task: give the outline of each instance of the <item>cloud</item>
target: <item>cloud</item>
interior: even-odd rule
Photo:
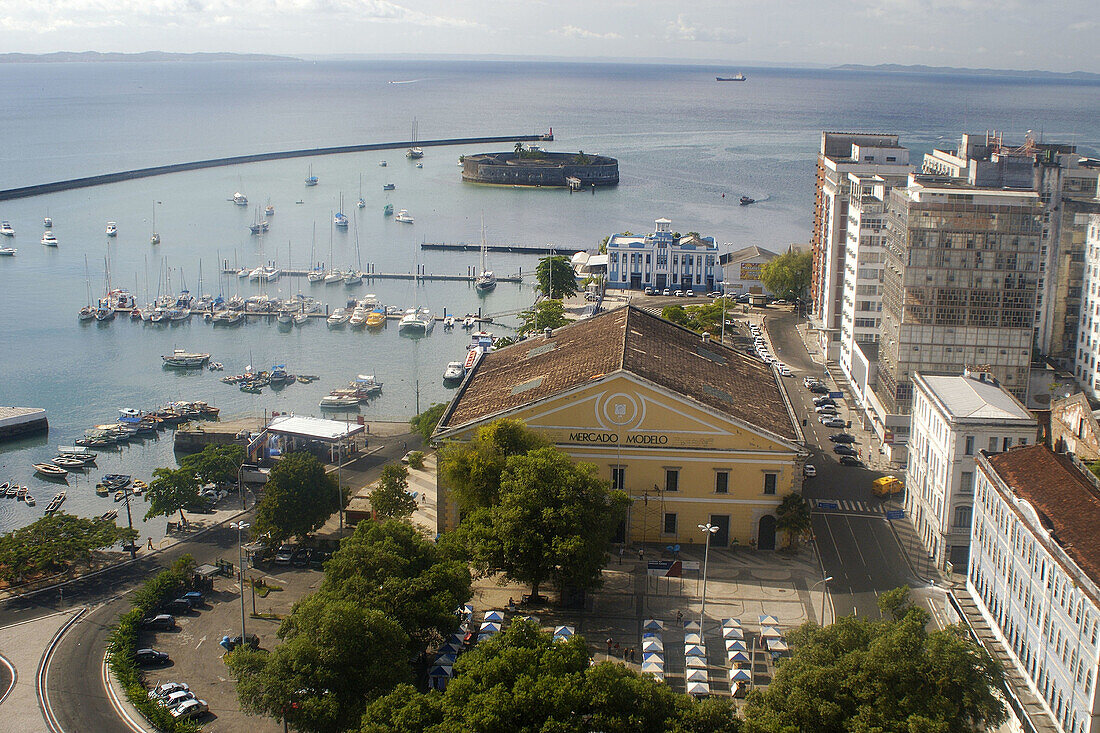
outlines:
[[[1089,31],[1100,27],[1100,23],[1092,20],[1087,20],[1075,23],[1074,23],[1069,26],[1069,30],[1074,31]]]
[[[599,33],[575,26],[571,25],[566,25],[551,32],[564,37],[591,40],[613,40],[623,38],[620,34],[612,32],[604,33]]]
[[[668,23],[667,28],[668,36],[673,40],[705,42],[727,44],[735,44],[743,42],[744,38],[739,35],[733,30],[715,26],[697,26],[689,23],[681,13],[675,21]]]
[[[264,19],[286,17],[329,21],[338,15],[342,23],[358,21],[377,23],[397,23],[424,27],[485,28],[481,23],[453,17],[414,10],[388,0],[113,0],[109,3],[98,0],[55,0],[39,3],[12,3],[7,0],[0,0],[0,29],[42,33],[63,29],[123,26],[162,26],[194,22],[196,14],[221,24],[234,20],[248,27]]]

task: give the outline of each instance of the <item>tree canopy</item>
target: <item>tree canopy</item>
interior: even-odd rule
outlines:
[[[508,458],[500,478],[498,501],[465,517],[458,531],[476,567],[485,572],[501,572],[509,579],[530,584],[532,593],[537,596],[543,581],[554,580],[565,586],[586,589],[599,585],[601,570],[606,563],[613,533],[624,516],[630,499],[621,491],[611,491],[609,482],[599,479],[596,467],[589,464],[574,464],[571,458],[554,447],[544,447]]]
[[[408,469],[401,465],[395,464],[389,464],[384,466],[377,486],[370,492],[369,497],[373,511],[378,517],[407,517],[416,510],[417,504],[416,499],[408,493]]]
[[[557,643],[530,621],[517,619],[501,634],[459,657],[455,666],[456,675],[443,693],[419,693],[411,685],[403,685],[368,706],[362,719],[361,733],[483,731],[582,733],[601,731],[608,733],[735,733],[741,726],[728,699],[714,699],[698,702],[622,665],[608,662],[591,665],[583,637]]]
[[[760,272],[760,279],[764,286],[778,298],[787,299],[794,299],[803,297],[810,283],[812,267],[812,254],[808,252],[798,252],[790,251],[773,259],[762,266]]]
[[[180,466],[191,470],[199,481],[203,483],[230,484],[236,481],[238,471],[244,460],[245,454],[243,447],[235,444],[219,445],[209,444],[200,452],[185,456],[180,462]]]
[[[424,645],[430,640],[441,639],[455,630],[458,624],[454,611],[470,598],[471,576],[465,563],[445,558],[439,548],[409,523],[396,520],[379,522],[361,521],[353,534],[342,541],[340,548],[325,565],[325,577],[320,591],[335,598],[354,598],[366,606],[379,609],[398,622],[414,644]]]
[[[300,601],[277,632],[284,641],[271,652],[249,650],[246,645],[228,655],[228,663],[237,680],[238,696],[245,712],[286,719],[295,730],[313,733],[339,733],[357,726],[367,701],[391,689],[396,684],[410,679],[406,636],[397,623],[380,610],[364,607],[354,600],[339,600],[314,594]]]
[[[800,493],[790,493],[785,496],[776,511],[777,529],[785,533],[785,544],[789,547],[795,544],[799,537],[811,529],[811,514],[809,504]]]
[[[311,453],[295,452],[283,456],[271,471],[263,496],[257,506],[253,534],[266,535],[276,544],[292,536],[303,537],[319,528],[339,507],[343,499],[334,477],[326,473],[324,466]]]
[[[521,312],[519,316],[522,322],[520,333],[540,332],[546,328],[556,329],[565,325],[569,322],[565,315],[565,309],[561,300],[544,299],[530,308]]]
[[[132,542],[138,534],[135,530],[119,527],[111,520],[87,519],[60,512],[45,516],[28,525],[0,535],[0,579],[9,582],[46,573],[60,571],[76,562],[89,560],[95,550],[107,548],[121,542]]]
[[[699,305],[683,306],[675,304],[664,307],[661,314],[664,319],[698,332],[709,332],[716,336],[721,333],[723,316],[731,313],[733,308],[726,298],[717,298],[710,302]]]
[[[435,403],[426,410],[410,419],[410,424],[414,431],[418,433],[423,439],[426,442],[430,440],[433,433],[447,407],[447,403]]]
[[[576,275],[567,257],[560,255],[554,255],[541,258],[536,268],[536,275],[541,293],[546,294],[549,298],[557,300],[574,295],[577,291]]]
[[[501,419],[479,429],[471,442],[467,444],[450,443],[441,451],[439,461],[440,475],[460,508],[465,512],[497,503],[501,477],[508,457],[522,454],[548,445],[547,441],[529,429],[519,420]]]
[[[199,505],[201,485],[192,468],[171,469],[162,467],[154,470],[152,479],[143,495],[149,507],[145,515],[146,519],[158,516],[168,516],[179,510],[182,521],[184,509]]]
[[[902,602],[904,594],[892,593],[886,604],[900,613],[879,622],[849,615],[824,629],[808,623],[787,635],[793,654],[781,664],[768,688],[750,693],[745,710],[748,731],[765,733],[788,731],[934,731],[938,733],[965,733],[996,728],[1007,718],[1003,702],[994,694],[1004,675],[998,662],[956,627],[927,632],[928,612]]]

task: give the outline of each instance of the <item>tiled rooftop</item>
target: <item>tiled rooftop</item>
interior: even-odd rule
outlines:
[[[1051,530],[1057,542],[1094,582],[1100,583],[1100,545],[1096,541],[1096,528],[1100,523],[1100,493],[1088,477],[1083,475],[1068,455],[1055,453],[1041,443],[987,456],[988,460],[1001,478],[1017,496],[1026,500],[1037,510],[1047,528]]]
[[[536,337],[484,355],[440,423],[440,430],[460,426],[549,397],[615,372],[625,371],[790,441],[800,438],[772,368],[763,362],[712,341],[703,342],[700,335],[634,307],[626,306],[562,327],[549,338]]]

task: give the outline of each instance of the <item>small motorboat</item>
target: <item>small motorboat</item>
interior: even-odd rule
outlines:
[[[337,409],[357,409],[359,400],[356,396],[348,394],[331,394],[322,398],[319,404],[320,408]]]
[[[264,215],[269,217],[275,215],[275,207],[272,205],[267,205],[264,211]]]
[[[113,509],[106,512],[99,517],[100,520],[109,521],[114,521],[118,516],[118,510]]]
[[[28,488],[24,486],[25,487],[19,487],[16,496],[17,500],[21,501],[25,501],[27,497],[28,492]]]
[[[212,362],[208,364],[208,369],[211,371],[220,371],[224,369],[224,365],[220,362]]]
[[[118,232],[117,222],[112,221],[108,221],[107,223],[105,232],[107,237],[116,237]]]
[[[11,247],[2,247],[0,250],[0,256],[15,256],[17,252],[17,248]]]
[[[459,361],[454,361],[448,363],[443,375],[443,380],[445,384],[453,384],[462,380],[465,375],[465,370],[463,362]]]
[[[0,492],[6,492],[6,490],[10,487],[11,483],[10,481],[0,484]]]
[[[444,318],[443,323],[444,328],[448,330],[453,329],[455,325],[455,318],[449,315]]]
[[[757,201],[751,197],[745,196],[741,196],[739,202],[742,207],[748,205],[753,204]]]
[[[15,235],[15,231],[10,222],[6,220],[0,222],[0,235],[9,237],[13,237]]]
[[[81,460],[64,457],[56,457],[51,462],[55,465],[68,470],[72,470],[84,468],[86,464]]]
[[[34,470],[38,473],[51,478],[63,478],[67,476],[68,470],[59,466],[49,463],[38,463],[33,465]]]
[[[472,328],[476,325],[476,321],[475,317],[469,315],[464,318],[462,322],[462,326],[464,329],[468,329]]]
[[[9,484],[5,492],[5,496],[11,498],[17,497],[18,493],[18,486],[14,484]]]
[[[114,495],[114,501],[119,502],[125,499],[127,492],[124,490],[117,490]]]
[[[52,247],[58,247],[58,241],[52,230],[47,230],[43,235],[41,239],[41,243],[45,246]]]
[[[379,166],[382,167],[387,167],[387,161],[385,160],[380,160],[379,162]]]
[[[105,497],[109,495],[109,487],[102,483],[98,483],[95,488],[95,491],[97,495]]]
[[[62,491],[55,494],[44,510],[48,514],[55,512],[65,500],[66,496],[66,492]],[[28,497],[28,504],[33,505],[33,501]]]
[[[27,506],[35,506],[36,502],[35,498],[31,494],[27,494],[24,500]]]

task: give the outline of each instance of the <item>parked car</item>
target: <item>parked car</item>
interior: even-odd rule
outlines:
[[[142,626],[147,629],[171,630],[176,627],[175,619],[173,615],[166,613],[163,613],[148,617],[142,620]]]
[[[331,558],[333,553],[329,550],[315,549],[311,552],[310,561],[310,566],[316,568],[321,568],[324,562]]]
[[[832,398],[825,396],[827,397],[818,397],[813,400],[813,404],[817,407],[827,405],[831,405],[835,407],[836,403]]]
[[[804,476],[808,477],[812,477],[816,476],[816,468],[811,464],[806,464],[804,467]]]
[[[178,598],[161,604],[161,612],[177,615],[186,615],[190,613],[193,607],[190,601],[180,598]]]
[[[840,457],[839,462],[841,465],[857,467],[862,467],[863,463],[857,458],[858,457],[845,455]]]
[[[829,428],[844,428],[847,426],[845,421],[834,415],[832,416],[823,416],[821,419],[821,424]]]
[[[685,291],[684,295],[687,297],[694,297],[695,295],[694,291],[691,289],[689,289]]]
[[[193,608],[202,607],[205,603],[204,595],[201,591],[193,590],[185,593],[180,597],[191,603]]]
[[[242,638],[240,634],[232,637],[223,637],[220,645],[231,651],[242,645]],[[245,644],[254,650],[259,647],[259,639],[257,635],[252,633],[248,633],[245,638]]]
[[[646,286],[643,291],[645,295],[654,295],[655,292],[653,287]]]
[[[208,704],[203,700],[191,699],[183,702],[169,712],[176,720],[184,720],[199,717],[205,714],[209,711]]]
[[[823,405],[815,408],[815,411],[819,414],[837,414],[838,411],[835,405]]]
[[[857,450],[846,444],[841,443],[834,445],[833,452],[839,455],[844,455],[853,456],[858,455]]]
[[[829,391],[828,387],[823,384],[819,383],[810,387],[809,391],[816,394],[827,394]]]
[[[274,558],[275,563],[281,565],[289,565],[292,559],[295,549],[292,545],[285,545],[280,546]]]
[[[719,298],[724,295],[719,291],[712,291],[707,293],[706,292],[706,297],[711,298]]]
[[[822,383],[817,378],[810,376],[806,376],[803,380],[803,385],[808,389],[817,384]]]
[[[678,290],[675,290],[674,295],[676,297],[684,297],[684,291],[680,289],[676,289]]]
[[[856,437],[846,433],[840,433],[829,436],[829,440],[830,440],[836,443],[853,443],[857,442]]]
[[[181,691],[189,691],[189,686],[184,683],[170,681],[160,684],[148,693],[151,700],[158,701],[163,700],[173,693]]]
[[[297,567],[304,567],[309,564],[313,551],[309,548],[301,548],[295,551],[291,559],[291,565]]]
[[[159,701],[162,705],[170,709],[173,709],[186,702],[195,699],[194,693],[187,691],[178,691],[168,695]]]
[[[793,373],[786,365],[782,364],[778,364],[777,367],[781,375],[785,377],[794,377]]]
[[[135,653],[135,662],[140,665],[144,666],[163,665],[171,661],[167,653],[148,648],[138,649]]]

